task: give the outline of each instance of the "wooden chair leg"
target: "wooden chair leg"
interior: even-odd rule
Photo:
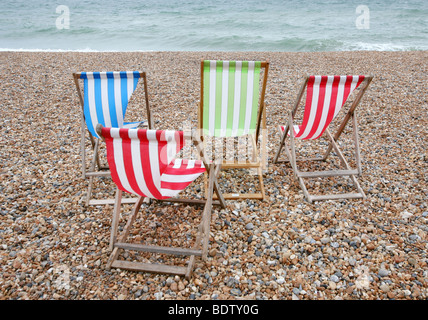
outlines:
[[[114,208],[113,210],[112,225],[110,239],[109,250],[112,251],[113,249],[114,244],[116,241],[117,236],[117,232],[120,216],[120,211],[123,191],[118,188],[117,187],[116,191]]]
[[[93,182],[94,177],[92,176],[89,177],[89,182],[87,192],[86,202],[86,206],[89,206],[92,196]]]
[[[144,200],[144,197],[139,197],[133,208],[131,213],[121,235],[114,240],[113,241],[113,249],[107,262],[106,268],[108,271],[112,267],[120,252],[120,248],[114,245],[118,242],[123,242],[129,234],[131,226],[135,220],[139,210]],[[116,216],[116,220],[114,221],[115,227],[115,232],[117,235],[117,227],[119,215],[121,204],[121,196],[122,192],[120,192],[117,197],[118,201],[115,210],[114,215]],[[116,236],[112,234],[111,237],[113,238]]]
[[[99,163],[98,154],[99,143],[99,139],[98,138],[95,142],[93,150],[94,151],[94,155],[92,160],[91,162],[90,169],[89,167],[90,172],[94,172],[96,163]],[[88,191],[87,192],[86,205],[88,206],[92,197],[92,192],[94,180],[94,176],[90,176],[89,179]]]

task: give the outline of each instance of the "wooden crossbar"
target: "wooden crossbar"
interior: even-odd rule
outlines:
[[[356,169],[354,170],[337,170],[323,171],[307,172],[303,172],[299,171],[297,174],[298,177],[307,178],[323,177],[344,176],[356,175],[360,172]]]
[[[161,246],[149,245],[138,244],[118,242],[113,246],[126,250],[139,251],[164,254],[179,255],[191,255],[202,256],[202,250],[189,249],[181,248],[174,248]]]
[[[115,260],[111,265],[112,268],[118,268],[127,270],[138,271],[143,271],[157,273],[170,274],[174,274],[184,276],[188,273],[188,268],[179,266],[166,265],[164,264],[148,263],[134,262],[122,260]]]

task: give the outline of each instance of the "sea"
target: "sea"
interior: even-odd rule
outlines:
[[[372,0],[360,1],[338,0],[153,0],[134,1],[128,0],[90,0],[86,1],[70,0],[43,1],[39,0],[0,0],[0,51],[82,51],[86,52],[113,51],[264,51],[295,52],[372,50],[377,51],[428,50],[428,0]]]

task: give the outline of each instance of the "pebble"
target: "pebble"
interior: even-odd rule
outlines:
[[[378,273],[380,277],[385,277],[389,275],[389,271],[381,268]]]
[[[212,52],[59,53],[0,52],[0,104],[5,111],[0,118],[0,160],[2,164],[0,178],[0,300],[98,299],[104,300],[223,299],[320,299],[327,300],[428,299],[427,242],[428,207],[422,170],[426,167],[426,118],[421,113],[427,103],[422,70],[428,59],[427,51],[397,52],[275,53],[271,52],[220,53]],[[266,198],[263,202],[256,200],[228,201],[225,209],[213,208],[207,261],[197,258],[192,279],[177,276],[104,269],[110,253],[108,246],[113,206],[86,207],[84,201],[88,182],[81,178],[79,101],[71,77],[72,70],[129,69],[145,69],[148,77],[149,98],[156,126],[169,129],[196,126],[199,95],[199,62],[201,58],[216,59],[220,57],[227,59],[269,59],[271,63],[266,94],[268,166],[264,175]],[[347,74],[353,72],[375,74],[374,79],[358,107],[359,132],[363,173],[358,179],[367,196],[366,200],[348,200],[307,202],[288,164],[272,164],[278,143],[277,124],[286,122],[287,114],[284,110],[293,104],[303,73],[323,74],[333,72]],[[200,208],[189,206],[156,209],[145,202],[142,218],[137,220],[138,227],[129,235],[137,241],[168,241],[170,232],[190,247],[194,231],[190,228],[200,217]],[[226,189],[253,184],[254,177],[243,173],[221,173],[220,187]],[[311,183],[311,190],[316,194],[331,189],[348,192],[352,189],[348,180],[344,178]],[[141,117],[144,94],[137,89],[127,113],[131,122]],[[114,188],[108,179],[99,179],[96,196],[114,196]],[[346,149],[349,138],[344,134],[338,141]],[[317,151],[316,146],[307,146],[305,152]],[[190,187],[189,192],[200,191],[201,187]],[[413,130],[395,130],[409,127]],[[345,154],[354,154],[350,148]]]

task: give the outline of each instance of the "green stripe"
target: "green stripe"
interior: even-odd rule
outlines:
[[[229,69],[228,90],[228,109],[227,120],[226,135],[227,137],[231,136],[233,123],[233,111],[235,84],[235,83],[236,61],[230,61],[229,64]]]
[[[240,106],[234,106],[240,108],[239,117],[238,128],[237,135],[240,136],[243,134],[243,130],[245,126],[246,106],[247,85],[248,77],[248,64],[247,60],[242,62],[241,77],[241,89]]]
[[[209,95],[210,89],[209,91],[210,83],[209,84],[210,76],[210,61],[205,59],[204,64],[204,74],[203,79],[204,83],[203,88],[204,92],[203,93],[203,119],[202,119],[204,134],[207,134],[209,129]]]
[[[261,61],[256,61],[255,64],[254,77],[253,98],[252,115],[250,125],[250,134],[254,133],[255,128],[256,130],[257,120],[257,114],[259,102],[259,92],[260,82],[259,84],[260,78]]]
[[[222,98],[222,80],[223,66],[223,62],[221,61],[217,61],[216,64],[216,87],[215,108],[215,115],[214,132],[214,136],[218,136],[220,133],[221,126]]]

